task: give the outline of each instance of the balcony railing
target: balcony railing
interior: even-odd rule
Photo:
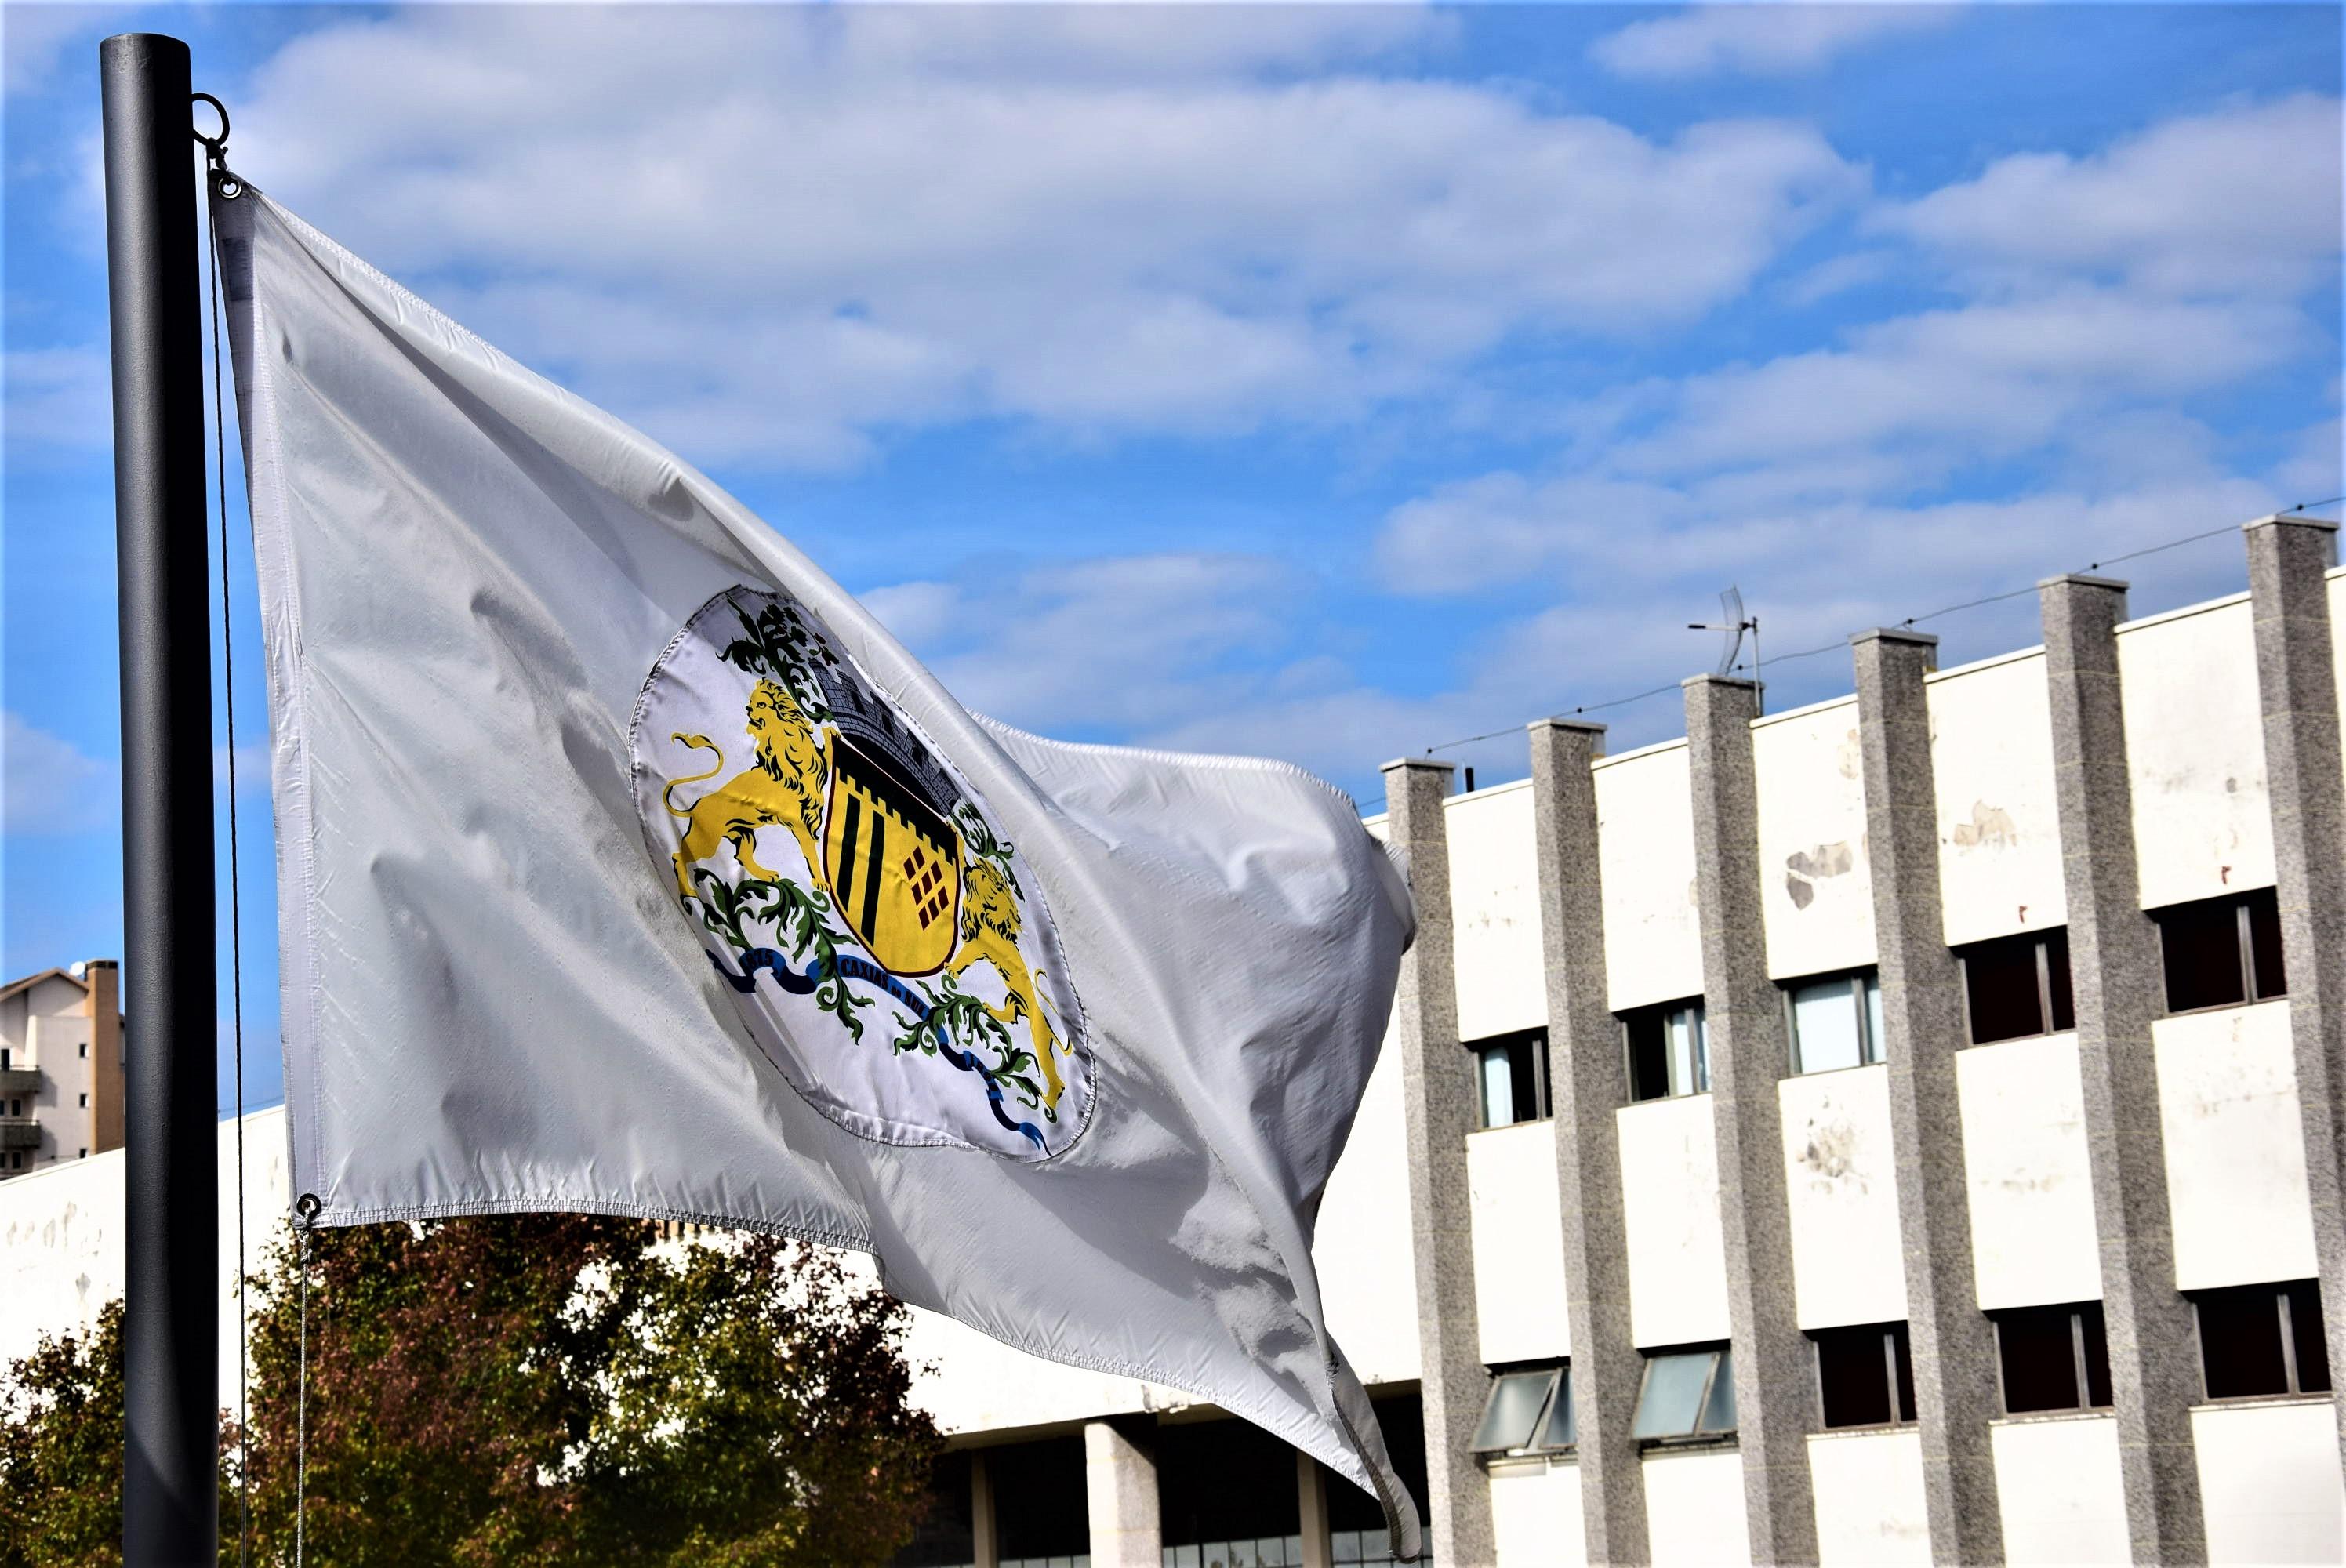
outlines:
[[[36,1121],[28,1117],[0,1117],[0,1151],[37,1149],[41,1137],[40,1128]]]
[[[42,1074],[37,1068],[14,1066],[0,1070],[0,1095],[28,1095],[37,1093],[42,1084]]]

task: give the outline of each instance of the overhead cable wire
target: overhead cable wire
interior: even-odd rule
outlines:
[[[2087,565],[2086,572],[2239,531],[2239,524],[2229,524],[2105,557]],[[1909,628],[1931,620],[2035,593],[2038,587],[2031,585],[1982,596],[1903,618],[1893,625]],[[1551,717],[1576,716],[1627,705],[1680,688],[1684,682],[1674,681],[1639,692],[1558,711]],[[1848,636],[1831,642],[1770,657],[1749,667],[1738,663],[1733,668],[1751,667],[1756,675],[1766,667],[1811,657],[1849,647]],[[1522,726],[1512,726],[1452,739],[1424,748],[1424,755],[1517,733]],[[2298,515],[2311,509],[2346,502],[2346,494],[2299,504],[2278,515]]]

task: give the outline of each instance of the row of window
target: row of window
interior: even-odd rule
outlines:
[[[2328,1392],[2331,1386],[2317,1281],[2307,1280],[2193,1293],[2206,1399],[2218,1400]],[[2002,1409],[2012,1415],[2109,1408],[2113,1399],[2102,1305],[2089,1302],[1994,1312]],[[1821,1425],[1827,1429],[1892,1426],[1917,1420],[1908,1326],[1899,1322],[1812,1331]],[[1643,1445],[1728,1436],[1736,1427],[1731,1348],[1716,1345],[1647,1352],[1630,1432]],[[1552,1454],[1576,1446],[1576,1429],[1569,1364],[1503,1371],[1495,1378],[1471,1449],[1484,1456]]]
[[[2268,1000],[2285,994],[2277,896],[2266,889],[2152,911],[2160,932],[2168,1011],[2175,1013]],[[2056,929],[1959,947],[1969,1041],[1976,1044],[2064,1032],[2076,1027],[2066,931]],[[1885,1034],[1877,972],[1868,969],[1785,983],[1783,988],[1793,1073],[1805,1074],[1883,1061]],[[1691,998],[1624,1012],[1619,1016],[1632,1100],[1645,1101],[1708,1092],[1709,1074],[1703,1003]],[[1549,1115],[1545,1033],[1530,1031],[1474,1044],[1482,1126],[1504,1125]]]

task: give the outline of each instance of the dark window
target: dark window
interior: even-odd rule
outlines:
[[[971,1451],[958,1451],[939,1454],[931,1468],[925,1511],[913,1538],[891,1559],[891,1568],[953,1568],[975,1562]]]
[[[1154,1431],[1154,1454],[1158,1480],[1161,1539],[1163,1547],[1200,1549],[1200,1561],[1232,1561],[1238,1543],[1251,1550],[1258,1540],[1282,1540],[1298,1534],[1301,1529],[1293,1450],[1282,1441],[1250,1423],[1232,1419],[1195,1422],[1159,1422]]]
[[[1882,1425],[1915,1420],[1912,1371],[1907,1325],[1902,1322],[1814,1331],[1823,1426],[1830,1428]]]
[[[1494,1379],[1482,1419],[1470,1445],[1470,1452],[1490,1455],[1548,1451],[1571,1447],[1576,1439],[1568,1367],[1504,1371]]]
[[[1722,1345],[1647,1353],[1632,1431],[1633,1438],[1644,1442],[1661,1442],[1675,1439],[1722,1435],[1736,1429],[1731,1349]]]
[[[1784,983],[1787,1016],[1792,1048],[1792,1070],[1797,1074],[1828,1071],[1882,1062],[1882,1019],[1877,972],[1868,970]]]
[[[1469,1044],[1475,1058],[1480,1126],[1489,1128],[1544,1118],[1548,1115],[1547,1049],[1545,1032],[1533,1031]]]
[[[2004,1410],[2009,1414],[2109,1407],[2112,1401],[2103,1308],[2096,1302],[2010,1310],[1994,1313]]]
[[[2247,893],[2176,905],[2151,912],[2159,928],[2168,1012],[2180,1013],[2272,999],[2286,993],[2276,890],[2269,888]]]
[[[2207,1397],[2212,1400],[2330,1391],[2331,1382],[2318,1283],[2308,1280],[2287,1284],[2244,1287],[2194,1293]]]
[[[1631,1098],[1643,1101],[1708,1092],[1708,1087],[1707,1036],[1703,1003],[1698,997],[1620,1013],[1628,1060]]]
[[[2076,1027],[2066,929],[2027,933],[1957,949],[1964,972],[1971,1042],[1978,1044],[2063,1032]]]
[[[80,1058],[87,1059],[88,1053],[88,1046],[87,1043],[83,1043],[79,1045],[78,1054]]]
[[[1054,1500],[1050,1508],[996,1506],[995,1530],[998,1561],[1075,1556],[1090,1551],[1086,1481],[1087,1471],[1084,1440],[1076,1435],[988,1448],[984,1451],[991,1486],[996,1499],[1005,1502],[1015,1497],[1047,1497]]]

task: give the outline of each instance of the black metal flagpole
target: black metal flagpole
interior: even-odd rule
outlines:
[[[125,1330],[124,1554],[128,1568],[216,1564],[219,1277],[215,1091],[217,1014],[207,490],[190,55],[184,41],[157,34],[121,34],[100,44],[113,382],[123,755],[126,1041],[127,1278]]]

